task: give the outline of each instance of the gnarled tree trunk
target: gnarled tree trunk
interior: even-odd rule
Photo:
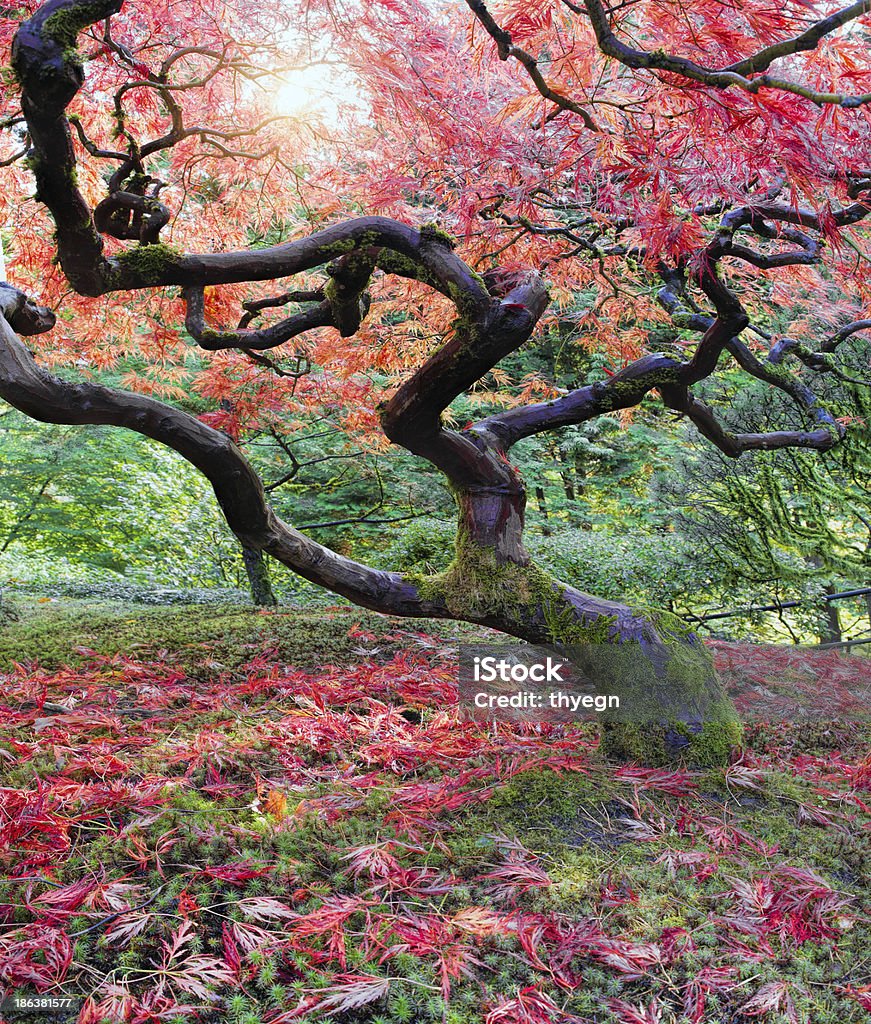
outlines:
[[[414,579],[418,592],[430,602],[443,604],[452,617],[485,625],[537,645],[558,645],[588,678],[594,678],[600,691],[620,694],[622,713],[603,720],[601,745],[606,757],[658,765],[679,762],[695,765],[726,764],[731,749],[741,742],[741,728],[734,706],[724,690],[706,647],[675,614],[659,609],[634,607],[585,594],[547,573],[531,560],[522,543],[524,492],[518,477],[515,489],[475,488],[457,491],[460,520],[454,560],[444,573]]]
[[[395,615],[454,619],[486,625],[528,642],[567,644],[582,650],[592,644],[644,649],[650,654],[650,675],[630,698],[638,701],[639,713],[631,722],[612,722],[604,728],[603,749],[608,756],[656,764],[679,760],[695,764],[723,763],[741,734],[737,718],[703,646],[670,613],[638,609],[586,595],[534,566],[522,542],[526,491],[496,434],[485,425],[465,436],[443,429],[438,422],[439,401],[414,378],[384,408],[382,418],[388,436],[438,465],[448,476],[459,508],[455,560],[445,572],[428,578],[376,570],[334,553],[279,520],[265,501],[262,484],[241,452],[228,437],[186,413],[146,397],[87,383],[71,384],[43,371],[12,328],[30,334],[51,328],[54,316],[9,286],[0,286],[0,397],[27,414],[43,421],[123,426],[168,445],[198,467],[210,481],[229,524],[244,547],[268,553],[299,574],[367,608]],[[495,337],[514,348],[519,330],[528,334],[536,318],[534,312],[518,321],[514,315],[492,329]],[[545,292],[539,281],[524,283],[514,292],[524,310],[543,306]],[[483,348],[488,340],[477,334],[476,345]]]

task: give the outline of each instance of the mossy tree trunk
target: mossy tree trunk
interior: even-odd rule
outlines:
[[[265,557],[260,549],[243,546],[242,551],[243,561],[249,583],[249,588],[253,604],[261,607],[277,606],[278,602],[273,590]]]
[[[446,604],[451,617],[483,624],[533,644],[559,647],[587,678],[595,678],[599,692],[618,693],[621,701],[621,715],[602,719],[601,752],[610,759],[654,765],[683,764],[697,766],[724,765],[742,737],[738,715],[719,678],[708,650],[678,617],[662,609],[642,608],[590,596],[551,576],[530,560],[507,560],[498,556],[495,547],[476,545],[467,533],[459,534],[455,559],[445,572],[415,581],[421,593],[429,602]]]
[[[824,601],[822,609],[820,643],[840,643],[842,639],[842,631],[839,611],[835,603],[831,601]],[[830,583],[825,589],[825,595],[831,595],[837,592],[837,588]]]
[[[677,616],[665,610],[637,607],[588,595],[549,574],[534,563],[523,543],[526,492],[518,471],[488,445],[482,445],[475,461],[475,472],[487,466],[492,484],[459,484],[456,465],[451,480],[458,509],[458,529],[453,562],[444,573],[413,579],[421,596],[432,605],[444,607],[449,617],[486,625],[533,644],[559,645],[588,672],[593,661],[600,681],[622,694],[623,714],[602,725],[602,750],[607,757],[655,765],[683,763],[694,765],[724,764],[741,738],[740,722],[705,646]]]

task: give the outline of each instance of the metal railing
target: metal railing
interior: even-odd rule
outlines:
[[[682,617],[704,625],[712,621],[760,612],[780,612],[786,609],[809,605],[808,601],[793,600],[764,605],[746,607],[723,612],[716,612],[699,616],[692,613],[687,613]],[[848,650],[853,647],[871,643],[871,637],[866,638],[865,634],[871,633],[871,628],[863,631],[856,637],[845,640],[824,643],[817,645],[818,649],[842,648]],[[840,600],[871,595],[871,587],[867,587],[830,594],[821,595],[821,600],[827,604]],[[869,621],[871,621],[871,609],[869,609]]]

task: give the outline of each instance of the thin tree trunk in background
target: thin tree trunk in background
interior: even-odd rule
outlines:
[[[842,640],[842,634],[840,618],[838,608],[834,602],[828,601],[825,604],[823,622],[823,630],[820,643],[840,643]],[[826,587],[825,593],[830,595],[836,593],[836,589],[832,584]]]
[[[563,469],[560,474],[566,499],[570,501],[574,501],[576,496],[573,482],[567,470]]]
[[[535,494],[540,512],[546,521],[549,517],[545,492],[543,486],[535,486]],[[550,536],[552,531],[549,525],[545,522],[541,527],[543,536]]]
[[[549,449],[552,455],[559,468],[558,470],[563,486],[565,496],[568,501],[573,501],[575,498],[575,490],[570,471],[565,457],[560,448],[559,444],[552,440]]]
[[[18,537],[25,525],[35,513],[38,506],[44,495],[47,488],[52,482],[52,478],[47,478],[42,483],[30,504],[27,511],[14,523],[0,547],[0,553],[6,552],[12,544]]]
[[[278,602],[271,585],[267,563],[261,550],[243,546],[242,551],[244,565],[249,582],[250,591],[253,603],[258,606],[276,606]]]
[[[864,587],[871,585],[871,555],[871,543],[869,543],[865,549],[863,580],[861,585]],[[868,619],[869,630],[871,627],[871,593],[867,593],[864,597],[865,606]]]
[[[576,488],[579,494],[585,493],[586,489],[587,468],[583,454],[577,452],[574,457],[574,464]]]

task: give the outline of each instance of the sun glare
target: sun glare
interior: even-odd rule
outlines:
[[[347,69],[325,64],[314,64],[307,67],[287,72],[273,95],[272,105],[277,114],[298,118],[312,117],[334,126],[340,122],[342,113],[348,107],[349,95],[353,96],[353,82]]]

